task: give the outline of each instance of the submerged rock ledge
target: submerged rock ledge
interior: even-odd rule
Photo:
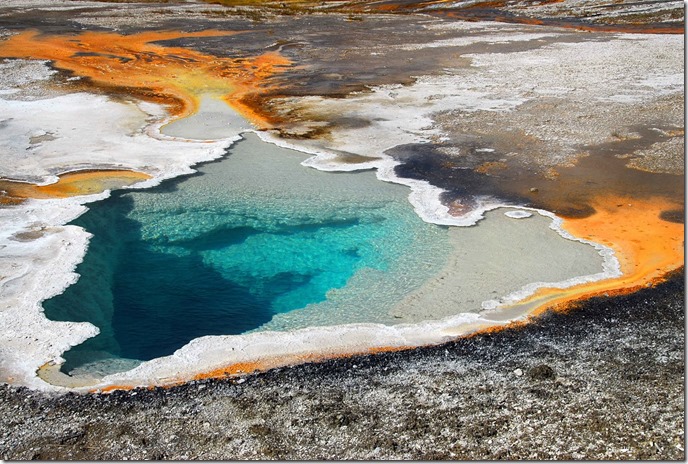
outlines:
[[[521,328],[477,335],[439,346],[302,365],[236,379],[198,381],[172,388],[151,388],[92,395],[42,393],[21,387],[0,386],[0,458],[5,459],[193,459],[628,459],[685,460],[684,423],[684,269],[679,270],[662,283],[630,295],[611,298],[595,298],[579,304],[570,314],[546,312],[538,320]]]

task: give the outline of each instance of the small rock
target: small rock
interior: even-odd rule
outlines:
[[[513,371],[514,375],[518,376],[516,377],[520,377],[524,374],[522,369],[518,368],[517,369]]]
[[[536,188],[532,187],[534,188],[530,188],[530,192],[532,193],[536,193],[540,190],[537,188]]]
[[[545,364],[541,364],[528,369],[528,375],[531,379],[538,380],[542,380],[551,379],[555,378],[555,373],[553,369],[549,366]]]

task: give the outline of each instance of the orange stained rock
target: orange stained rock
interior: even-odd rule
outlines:
[[[213,378],[222,378],[257,372],[263,372],[275,368],[287,366],[345,358],[360,355],[400,351],[415,348],[412,346],[391,346],[387,347],[375,347],[364,350],[354,350],[350,352],[336,353],[306,353],[298,355],[272,355],[264,356],[261,360],[253,362],[242,362],[233,364],[220,368],[198,374],[193,377],[193,380],[199,380]]]
[[[263,92],[270,89],[265,80],[289,65],[290,61],[276,53],[267,53],[251,58],[222,58],[181,47],[167,46],[155,42],[181,38],[237,35],[241,32],[211,30],[188,33],[177,31],[143,32],[129,35],[101,32],[90,32],[56,35],[42,34],[35,30],[28,30],[0,41],[0,57],[49,60],[57,67],[89,80],[81,85],[93,88],[117,89],[140,98],[170,105],[172,112],[179,117],[193,113],[198,107],[198,97],[202,94],[212,94],[222,96],[240,113],[258,125],[269,125],[269,118],[246,103],[250,95]]]
[[[402,351],[414,348],[411,346],[395,346],[393,347],[376,347],[368,349],[368,353],[373,354],[392,352]]]
[[[555,305],[562,305],[578,300],[606,294],[613,295],[629,293],[663,279],[666,274],[679,268],[684,265],[684,224],[660,220],[660,212],[684,207],[682,205],[662,197],[640,199],[629,197],[609,196],[595,199],[592,203],[597,212],[589,217],[564,219],[563,228],[576,237],[593,241],[608,246],[614,250],[619,260],[622,274],[620,277],[581,285],[566,289],[542,289],[526,301],[541,302],[535,314]]]
[[[331,356],[325,354],[321,354],[311,353],[313,354],[295,355],[281,355],[264,356],[260,361],[234,363],[220,368],[200,373],[194,376],[192,380],[200,380],[214,378],[222,378],[231,377],[258,372],[263,372],[274,368],[313,362],[321,361],[338,357],[337,355]]]
[[[132,185],[151,178],[148,174],[135,171],[123,170],[95,170],[91,171],[79,171],[67,173],[60,176],[58,182],[41,186],[29,183],[6,180],[0,180],[0,203],[11,204],[16,204],[28,198],[41,199],[60,198],[101,193],[106,190]]]
[[[89,390],[90,393],[110,393],[117,390],[123,390],[125,391],[132,390],[137,387],[126,385],[109,385],[111,386],[107,386],[100,389]]]
[[[200,380],[212,378],[220,378],[250,373],[261,370],[266,370],[262,363],[256,362],[244,362],[242,363],[237,363],[221,368],[198,374],[193,377],[193,380]]]

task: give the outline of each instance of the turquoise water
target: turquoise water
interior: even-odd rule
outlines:
[[[309,326],[362,322],[395,323],[388,312],[392,305],[441,269],[449,250],[446,228],[424,223],[415,215],[407,200],[408,188],[378,181],[372,173],[324,173],[298,165],[305,155],[268,144],[251,134],[232,148],[226,159],[204,165],[196,175],[164,183],[153,189],[115,192],[109,199],[90,205],[90,210],[73,222],[94,234],[84,261],[76,270],[82,277],[62,294],[43,303],[47,316],[53,320],[90,321],[99,327],[102,333],[65,353],[65,371],[91,368],[113,359],[147,360],[170,354],[193,339],[203,335],[237,334],[258,330],[286,330]]]

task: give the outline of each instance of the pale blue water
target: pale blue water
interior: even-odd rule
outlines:
[[[445,229],[420,221],[407,201],[408,188],[378,181],[372,173],[324,173],[298,165],[305,155],[261,142],[255,135],[248,135],[245,141],[239,142],[225,159],[204,165],[197,175],[165,183],[153,189],[115,193],[109,199],[90,205],[90,211],[74,222],[94,234],[83,263],[76,269],[82,277],[62,294],[43,303],[48,317],[55,320],[89,321],[101,328],[101,334],[66,353],[65,371],[105,359],[118,358],[146,360],[170,354],[194,338],[205,335],[238,334],[254,330],[288,330],[307,326],[363,322],[395,323],[387,313],[392,305],[442,268],[449,249]]]

